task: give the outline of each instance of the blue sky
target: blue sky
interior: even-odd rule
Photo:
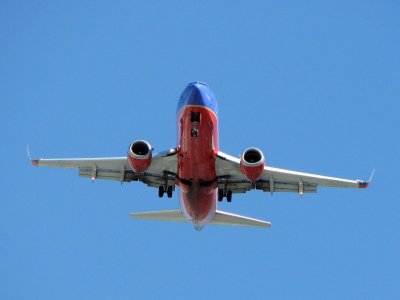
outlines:
[[[398,276],[400,245],[399,225],[400,195],[397,185],[399,168],[400,24],[400,5],[395,1],[259,1],[250,2],[197,1],[140,2],[132,1],[0,1],[0,123],[2,167],[0,197],[0,299],[200,299],[204,298],[255,299],[394,299],[400,297]],[[76,170],[67,170],[29,167],[25,145],[30,144],[31,155],[42,157],[124,156],[130,142],[140,138],[148,140],[157,151],[176,146],[175,108],[178,98],[187,83],[196,80],[207,81],[219,101],[220,149],[235,156],[251,145],[263,149],[268,165],[341,177],[367,179],[373,168],[377,169],[373,184],[368,190],[321,189],[316,195],[268,194],[255,191],[234,197],[233,203],[221,203],[220,209],[269,220],[274,224],[271,230],[209,226],[199,233],[189,225],[132,220],[127,216],[131,212],[178,208],[177,194],[173,199],[158,199],[156,191],[138,183],[124,184],[78,178]]]

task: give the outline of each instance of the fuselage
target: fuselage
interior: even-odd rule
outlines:
[[[179,100],[177,108],[178,154],[177,183],[180,189],[179,199],[182,212],[186,219],[194,225],[198,230],[204,227],[213,217],[216,211],[218,183],[215,168],[215,163],[216,155],[219,149],[218,132],[218,107],[215,97],[210,89],[205,84],[198,82],[194,82],[189,84],[183,92]]]

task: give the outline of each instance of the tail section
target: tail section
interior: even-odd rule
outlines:
[[[261,220],[230,213],[217,210],[210,224],[217,225],[240,226],[251,227],[270,228],[272,223]],[[187,223],[187,221],[182,214],[181,210],[167,210],[165,211],[159,211],[136,213],[131,213],[130,216],[136,219],[143,219],[165,221],[180,222]]]

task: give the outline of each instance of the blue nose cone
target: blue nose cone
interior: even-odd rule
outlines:
[[[177,111],[179,111],[186,106],[191,105],[200,106],[208,108],[212,110],[216,115],[218,112],[218,107],[217,102],[213,93],[206,84],[199,82],[193,82],[188,85],[182,93],[178,103]]]

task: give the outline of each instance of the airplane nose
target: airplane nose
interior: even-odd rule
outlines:
[[[202,84],[195,82],[197,83],[192,83],[188,85],[182,96],[186,99],[186,103],[189,105],[199,105],[204,106],[207,100],[207,96],[205,90],[206,86]]]
[[[186,87],[178,101],[177,112],[180,112],[182,108],[188,105],[202,106],[207,108],[214,112],[218,116],[218,106],[217,101],[213,93],[206,84],[198,81],[191,83]]]
[[[182,94],[178,103],[177,111],[180,111],[184,106],[189,105],[193,105],[206,107],[212,110],[216,114],[218,114],[218,107],[217,102],[214,95],[207,85],[201,82],[191,82],[185,89]]]

